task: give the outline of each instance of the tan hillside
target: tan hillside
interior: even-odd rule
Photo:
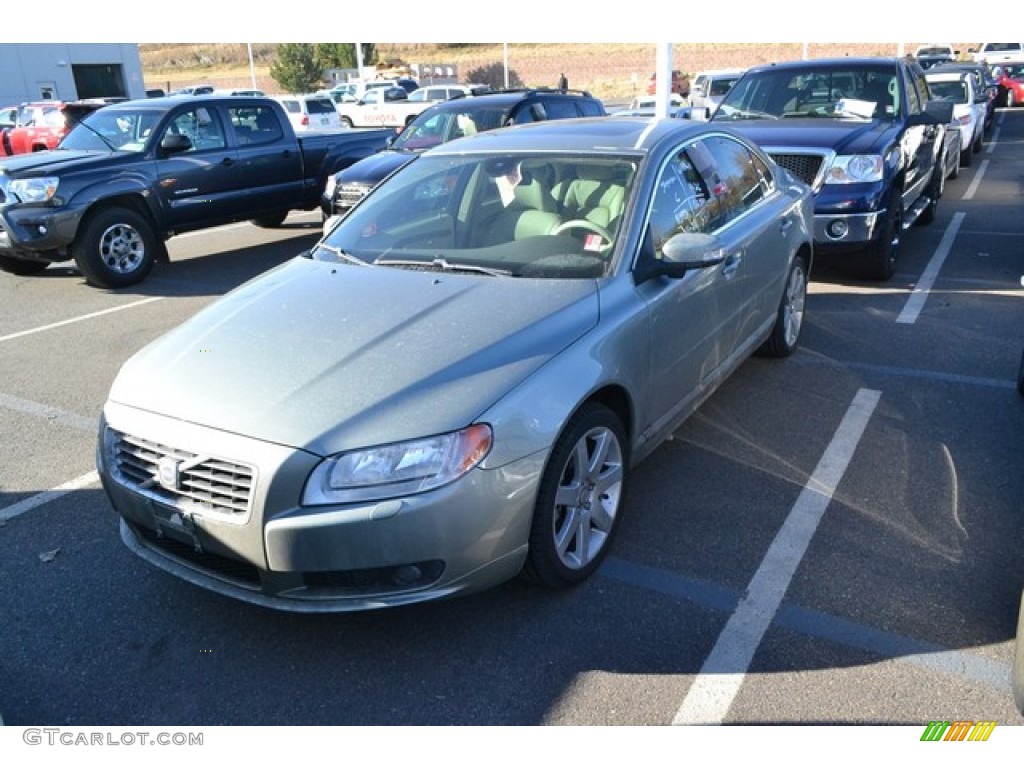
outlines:
[[[566,74],[570,88],[586,89],[605,100],[624,100],[642,92],[657,63],[655,44],[544,44],[508,44],[508,67],[529,86],[555,86],[562,71]],[[159,87],[172,89],[197,82],[207,82],[217,87],[248,87],[253,83],[246,44],[191,44],[140,44],[140,54],[147,88]],[[690,74],[701,70],[743,66],[804,57],[804,43],[731,44],[725,43],[673,44],[674,67]],[[411,64],[454,64],[462,77],[475,68],[502,63],[505,51],[501,44],[452,45],[376,43],[378,56]],[[806,56],[893,55],[912,52],[917,43],[892,43],[838,44],[816,43],[807,45]],[[252,44],[256,87],[273,93],[281,89],[268,75],[275,54],[276,44]],[[956,43],[964,54],[975,43]]]

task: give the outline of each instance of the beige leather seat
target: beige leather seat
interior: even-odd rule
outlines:
[[[537,178],[516,185],[513,194],[513,200],[489,223],[482,239],[485,245],[493,245],[535,236],[550,234],[561,222],[561,218],[556,212],[557,204],[551,194]]]
[[[607,166],[585,164],[577,168],[575,177],[557,183],[551,192],[559,205],[560,212],[564,220],[587,220],[606,229],[614,228],[623,212],[625,201],[624,187],[616,181],[613,169]]]

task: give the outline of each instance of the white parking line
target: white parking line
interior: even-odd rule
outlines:
[[[136,307],[157,301],[162,300],[164,296],[157,296],[91,313],[79,316],[65,320],[3,336],[0,336],[0,343],[18,338],[101,316],[115,312]]]
[[[0,407],[5,409],[40,417],[67,426],[87,432],[95,432],[98,428],[99,417],[85,417],[72,412],[10,395],[0,393]]]
[[[22,514],[76,490],[88,487],[99,483],[98,472],[94,470],[47,491],[42,492],[7,507],[0,509],[0,522],[6,522]]]
[[[980,164],[970,184],[964,194],[962,200],[972,200],[979,187],[983,176],[988,167],[989,161],[984,159]]]
[[[818,525],[852,457],[881,396],[878,390],[861,389],[857,393],[825,452],[775,538],[748,586],[745,595],[728,621],[673,720],[674,725],[701,724],[722,724],[742,684],[756,650],[779,608],[783,597]]]
[[[944,234],[940,243],[910,295],[904,308],[896,319],[896,323],[911,324],[915,322],[924,306],[927,297],[950,250],[965,216],[965,212],[957,212]]]

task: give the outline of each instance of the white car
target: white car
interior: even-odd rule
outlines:
[[[477,95],[492,91],[489,86],[478,84],[446,84],[442,85],[426,85],[422,86],[408,95],[408,100],[412,102],[435,102],[457,97]]]
[[[961,135],[960,165],[968,167],[971,163],[973,154],[983,148],[984,126],[987,110],[987,95],[978,86],[975,78],[970,72],[934,72],[928,71],[925,75],[932,96],[939,99],[945,99],[954,102],[953,120],[958,125]]]
[[[343,129],[345,126],[337,111],[334,103],[330,98],[313,94],[300,94],[296,95],[279,95],[274,97],[286,111],[293,128],[297,132]]]
[[[744,73],[746,69],[724,69],[701,72],[698,73],[692,82],[689,98],[690,109],[690,118],[696,120],[708,120],[724,96]]]
[[[984,43],[977,49],[969,49],[975,62],[985,62],[991,65],[1004,61],[1014,61],[1024,58],[1024,43]]]

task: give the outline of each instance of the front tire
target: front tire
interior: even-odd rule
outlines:
[[[612,410],[600,404],[590,402],[573,416],[554,445],[539,488],[529,540],[529,551],[522,575],[530,580],[551,588],[564,588],[580,583],[595,571],[610,549],[623,499],[628,465],[628,445],[622,422]]]
[[[933,168],[932,175],[926,193],[929,198],[929,204],[922,210],[915,223],[921,225],[929,225],[934,221],[936,214],[939,200],[944,193],[945,183],[945,159],[943,156],[941,164]]]
[[[1012,108],[1016,106],[1017,102],[1015,94],[1012,90],[1008,90],[1006,94],[1005,103],[1006,108]]]
[[[157,249],[157,240],[149,223],[143,216],[127,208],[114,207],[100,210],[91,216],[85,223],[71,249],[73,258],[88,283],[100,288],[119,288],[141,283],[152,269]]]
[[[885,281],[891,278],[894,273],[899,250],[902,227],[902,204],[899,189],[894,189],[890,194],[880,225],[878,236],[868,249],[866,255],[866,263],[868,275],[872,280]]]
[[[43,271],[49,266],[49,262],[29,260],[0,255],[0,271],[6,272],[14,275],[25,276],[37,274]]]
[[[971,166],[973,157],[973,143],[961,148],[960,159],[960,166],[965,167]]]
[[[806,263],[803,257],[798,256],[794,260],[789,273],[777,313],[776,319],[769,338],[756,350],[759,356],[780,358],[790,356],[797,347],[803,323],[805,307],[808,276]]]

